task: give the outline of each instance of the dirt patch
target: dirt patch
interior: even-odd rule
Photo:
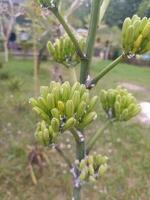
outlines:
[[[138,118],[140,121],[141,122],[144,124],[150,125],[150,102],[141,102],[140,104],[141,108],[141,112],[139,116],[138,117]]]
[[[143,124],[145,124],[150,125],[150,102],[146,102],[142,101],[144,102],[140,102],[141,110],[141,112],[137,118],[138,118],[138,122],[139,121]],[[149,90],[143,87],[142,86],[127,82],[121,82],[120,85],[125,88],[131,91],[136,92],[148,92]]]
[[[126,82],[121,82],[120,85],[125,88],[132,91],[144,91],[147,90],[143,87],[132,83]]]

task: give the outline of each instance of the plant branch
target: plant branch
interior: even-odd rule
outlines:
[[[124,54],[123,54],[120,56],[115,60],[103,69],[90,83],[89,88],[93,85],[96,85],[98,81],[110,71],[124,59]]]
[[[86,153],[85,148],[85,138],[82,132],[74,128],[70,130],[74,137],[76,142],[76,160],[80,161],[85,158]],[[81,191],[81,185],[79,179],[78,180],[79,175],[79,171],[77,167],[75,167],[75,174],[78,176],[74,178],[73,196],[72,200],[80,200],[81,196],[80,198],[81,193],[80,195]]]
[[[80,161],[85,157],[85,138],[82,132],[78,130],[74,129],[72,129],[70,130],[74,137],[76,142],[76,159]]]
[[[105,125],[96,132],[95,135],[90,138],[87,144],[86,153],[86,154],[90,154],[89,153],[95,144],[98,140],[101,135],[104,131],[109,125],[111,122],[112,121],[107,121]]]
[[[57,151],[61,157],[62,157],[69,167],[71,170],[72,166],[72,165],[69,159],[68,158],[59,147],[58,145],[54,145],[54,147]]]
[[[82,60],[81,63],[81,69],[80,78],[80,82],[84,84],[86,82],[88,74],[89,74],[91,61],[92,61],[92,57],[93,53],[95,40],[98,26],[100,13],[100,6],[101,0],[92,0],[92,8],[91,13],[90,24],[89,29],[88,36],[86,44],[86,48],[85,53],[87,57],[87,60]]]
[[[67,23],[59,12],[58,10],[57,12],[53,12],[56,17],[65,30],[72,41],[76,49],[77,53],[79,56],[81,60],[86,59],[82,51],[76,38],[70,28]]]
[[[80,200],[81,197],[80,196],[81,187],[79,188],[74,187],[73,193],[73,197],[72,200]]]

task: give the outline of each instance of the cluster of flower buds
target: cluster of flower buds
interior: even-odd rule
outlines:
[[[54,44],[53,44],[49,41],[47,45],[48,50],[53,59],[54,60],[59,63],[68,64],[76,65],[80,60],[79,57],[76,52],[76,49],[70,38],[67,36],[62,36],[61,38],[56,40]],[[85,45],[85,41],[82,39],[80,39],[79,42],[79,44],[82,50],[83,50]]]
[[[79,163],[79,168],[80,174],[79,179],[80,177],[80,181],[87,181],[94,182],[100,177],[104,175],[107,169],[107,165],[108,157],[100,155],[101,154],[97,155],[96,154],[94,155],[90,155],[88,156]]]
[[[40,134],[39,138],[41,141],[41,131],[45,130],[44,137],[47,137],[49,131],[49,139],[46,141],[52,142],[54,137],[63,132],[72,128],[82,129],[84,128],[97,118],[97,113],[93,111],[98,99],[97,95],[90,99],[89,95],[89,91],[84,87],[86,86],[77,82],[72,86],[67,81],[62,84],[58,82],[51,82],[49,86],[45,86],[41,87],[41,95],[37,99],[33,98],[30,99],[30,103],[32,104],[34,110],[41,118],[44,122],[39,125],[36,133],[36,137]],[[48,142],[43,142],[46,144]]]
[[[41,6],[41,7],[49,9],[53,11],[57,10],[59,5],[60,0],[37,0],[38,2]]]
[[[150,18],[145,17],[142,19],[136,15],[135,15],[130,19],[131,18],[126,18],[123,24],[122,33],[122,37],[123,47],[125,54],[141,54],[145,53],[150,50]]]
[[[42,121],[38,123],[37,128],[35,133],[35,137],[38,142],[43,145],[48,145],[56,142],[55,141],[55,140],[58,134],[57,131],[58,129],[57,122],[55,122],[53,121],[51,126],[46,123],[45,121]]]
[[[134,96],[125,89],[123,89],[119,87],[115,88],[117,89],[102,90],[101,93],[100,98],[103,108],[107,114],[110,119],[114,119],[120,121],[126,121],[137,115],[140,111],[141,110],[139,105],[138,105],[136,100]]]

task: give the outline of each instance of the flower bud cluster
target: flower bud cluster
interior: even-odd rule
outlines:
[[[108,157],[100,155],[100,154],[96,155],[90,155],[88,156],[79,163],[79,168],[80,174],[79,179],[80,177],[80,181],[87,181],[94,182],[100,177],[104,175],[107,169],[107,165]]]
[[[63,133],[64,131],[69,130],[73,128],[82,129],[87,126],[97,118],[97,113],[93,111],[98,99],[97,95],[90,99],[89,95],[89,91],[84,87],[86,86],[77,82],[72,86],[67,81],[62,84],[58,82],[51,82],[49,86],[41,87],[41,93],[40,97],[36,98],[31,98],[30,101],[33,107],[33,110],[40,116],[43,121],[39,124],[36,133],[36,139],[38,136],[41,141],[41,132],[45,131],[46,138],[49,132],[49,138],[43,143],[45,144],[53,142],[53,140],[59,133]]]
[[[57,124],[54,124],[54,121],[52,125],[53,126],[49,126],[45,121],[42,121],[37,124],[37,128],[35,133],[35,137],[38,142],[43,145],[48,145],[56,142],[55,141],[55,140],[58,134],[56,128],[57,128]]]
[[[102,104],[103,108],[107,114],[110,119],[114,119],[120,121],[126,121],[137,115],[140,111],[141,110],[139,105],[137,103],[135,97],[125,89],[119,87],[115,89],[103,90],[102,89],[100,96],[100,100]]]
[[[54,61],[59,62],[57,63],[70,64],[75,65],[76,64],[80,61],[79,57],[76,52],[76,49],[70,38],[68,36],[64,36],[59,39],[57,39],[53,45],[50,40],[47,45],[48,50]],[[83,51],[85,45],[85,41],[82,39],[80,39],[79,42],[80,47]]]
[[[126,18],[123,24],[122,33],[122,38],[123,48],[125,52],[125,54],[141,54],[145,53],[150,50],[150,18],[145,17],[141,19],[141,18],[136,15],[135,15],[131,18]]]

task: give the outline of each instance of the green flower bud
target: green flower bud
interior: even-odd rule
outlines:
[[[33,99],[35,98],[30,98],[29,100],[29,104],[30,102],[32,106],[38,106],[38,104],[37,100]]]
[[[93,156],[89,155],[87,159],[88,164],[91,165],[95,162],[94,161]]]
[[[83,119],[80,125],[80,128],[84,128],[85,127],[95,120],[96,120],[97,116],[97,113],[95,112],[91,112],[89,113],[83,117]]]
[[[77,128],[77,129],[81,128],[83,129],[84,128],[94,120],[97,116],[96,112],[94,111],[94,107],[97,101],[98,96],[93,97],[90,102],[89,91],[84,87],[86,86],[82,85],[78,82],[77,82],[72,86],[68,83],[70,82],[64,82],[62,85],[61,83],[52,81],[49,86],[47,86],[41,87],[41,91],[40,89],[41,94],[37,99],[33,98],[31,98],[29,102],[30,102],[33,107],[33,110],[40,116],[42,120],[44,120],[47,125],[46,128],[49,129],[49,141],[50,143],[54,142],[54,138],[55,138],[61,133],[72,128]],[[42,135],[45,139],[48,134],[48,133],[43,127],[40,131],[42,132]],[[50,126],[49,128],[47,127]]]
[[[57,62],[64,64],[64,66],[68,67],[73,66],[75,66],[80,60],[76,52],[76,49],[73,43],[69,37],[65,35],[66,36],[61,37],[60,39],[56,39],[55,43],[53,44],[49,41],[47,44],[48,51],[53,59]],[[83,40],[82,40],[81,44],[79,39],[79,46],[80,44],[82,50],[83,46]]]
[[[51,113],[54,118],[60,119],[60,113],[58,109],[56,108],[55,108],[51,110]]]
[[[89,165],[88,170],[89,174],[93,176],[95,172],[94,171],[93,165]]]
[[[79,165],[80,170],[84,169],[86,167],[86,163],[84,159],[82,160],[81,161]]]
[[[55,132],[59,132],[60,127],[60,123],[58,119],[56,118],[52,118],[51,123],[52,128],[54,131]]]
[[[71,118],[69,118],[66,122],[63,127],[63,130],[67,130],[68,128],[68,130],[74,127],[76,123],[76,118],[75,120],[72,116]]]
[[[80,103],[80,92],[79,91],[75,91],[72,97],[73,105],[74,103],[74,108],[76,109]]]
[[[62,101],[58,101],[58,105],[57,106],[59,111],[63,114],[65,110],[65,105]]]
[[[81,181],[85,181],[87,176],[87,171],[85,170],[83,170],[80,175],[79,177]]]
[[[95,183],[96,181],[96,180],[93,176],[89,176],[89,182],[91,183]]]
[[[55,102],[54,95],[50,93],[46,96],[48,97],[46,98],[49,109],[51,109],[55,108]]]
[[[44,86],[40,87],[40,93],[42,97],[46,98],[49,91],[49,87],[47,86]]]
[[[88,106],[87,112],[91,112],[95,106],[98,101],[98,96],[94,96],[91,100]]]
[[[77,110],[76,115],[78,119],[82,118],[86,110],[86,108],[87,104],[83,101],[81,101],[79,105]]]
[[[66,114],[68,118],[72,117],[74,113],[74,105],[73,100],[68,100],[66,103]]]
[[[137,104],[136,100],[133,96],[133,95],[127,92],[127,90],[117,87],[116,89],[112,90],[102,91],[100,97],[101,102],[103,107],[109,118],[113,118],[119,121],[126,121],[137,115],[140,111],[139,105]],[[111,110],[111,114],[110,112]]]
[[[107,164],[104,164],[100,166],[98,172],[99,177],[103,176],[107,170],[108,167]]]
[[[134,15],[132,19],[128,18],[126,18],[123,24],[122,31],[122,44],[125,54],[141,54],[146,52],[149,51],[150,48],[146,48],[146,45],[149,43],[150,39],[150,20],[145,17],[142,19],[137,16],[138,15]]]

